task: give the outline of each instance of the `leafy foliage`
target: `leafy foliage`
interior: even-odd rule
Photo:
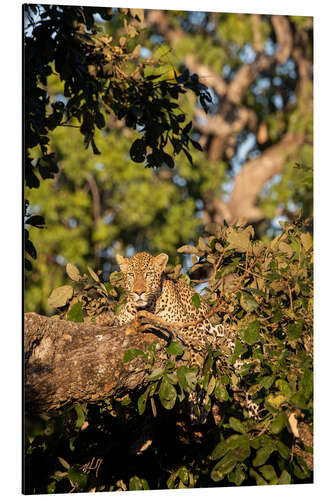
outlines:
[[[127,126],[134,129],[139,128],[142,138],[133,143],[129,153],[133,161],[141,163],[146,160],[148,167],[160,166],[165,162],[168,166],[173,167],[173,158],[163,150],[168,143],[172,143],[174,155],[184,151],[191,162],[189,150],[191,122],[182,127],[186,115],[179,110],[178,95],[190,90],[196,94],[207,110],[206,102],[212,101],[205,85],[199,83],[197,75],[190,75],[188,69],[168,80],[156,74],[145,75],[145,68],[150,65],[158,65],[158,61],[138,61],[140,46],[130,49],[132,39],[136,37],[143,21],[143,11],[138,9],[120,9],[120,16],[123,20],[125,35],[118,40],[119,44],[96,24],[94,15],[99,14],[104,21],[110,21],[113,16],[112,9],[92,7],[72,7],[49,5],[26,5],[26,15],[31,20],[32,34],[25,37],[25,65],[30,70],[25,73],[26,96],[25,133],[27,153],[25,171],[27,187],[38,187],[40,182],[36,174],[38,170],[41,179],[52,178],[58,171],[54,155],[48,149],[50,131],[61,125],[67,125],[77,120],[86,147],[91,146],[94,153],[99,154],[95,139],[95,130],[105,128],[106,124],[104,113],[113,113],[119,120],[124,118]],[[46,87],[48,76],[55,74],[64,85],[63,99],[50,100]],[[40,147],[41,156],[33,163],[27,151],[36,146]],[[137,63],[134,72],[130,64]],[[33,15],[39,15],[38,20],[34,20]]]
[[[45,228],[45,221],[43,216],[37,215],[29,215],[29,201],[25,199],[24,208],[24,226],[25,224],[24,233],[24,239],[25,261],[25,267],[28,271],[32,269],[32,265],[31,261],[27,257],[27,255],[33,259],[37,259],[37,253],[36,249],[34,245],[30,239],[29,231],[26,226],[29,226],[39,228]]]
[[[292,484],[312,481],[312,441],[313,397],[312,320],[313,298],[312,236],[303,229],[303,223],[299,220],[296,225],[285,224],[280,235],[268,244],[253,239],[252,227],[210,225],[196,246],[183,247],[179,250],[197,256],[187,280],[195,266],[204,266],[209,277],[205,293],[200,299],[210,302],[212,316],[225,325],[226,338],[216,345],[207,345],[203,366],[188,366],[188,348],[173,340],[165,349],[153,343],[146,352],[136,349],[126,352],[123,362],[128,362],[138,356],[145,358],[150,383],[140,392],[134,392],[121,399],[93,405],[78,405],[59,412],[56,417],[32,420],[26,434],[29,491],[37,493],[50,492],[122,490],[266,484]],[[109,283],[101,283],[98,273],[90,269],[89,275],[82,275],[73,265],[67,265],[67,272],[73,281],[74,296],[65,307],[59,303],[60,315],[74,314],[73,308],[79,304],[86,321],[93,321],[94,316],[105,308],[108,293],[114,311],[121,295],[121,273],[111,275]]]
[[[191,75],[187,69],[178,75],[174,72],[171,79],[155,74],[147,74],[146,67],[157,66],[161,63],[157,60],[139,62],[140,45],[133,46],[133,42],[143,24],[144,14],[142,9],[119,9],[118,15],[123,22],[124,34],[116,41],[102,30],[95,20],[97,14],[105,21],[110,21],[113,16],[112,9],[93,7],[80,7],[49,5],[28,5],[23,6],[31,33],[24,38],[25,64],[25,183],[28,188],[39,188],[41,179],[52,179],[59,171],[55,153],[50,150],[50,133],[59,126],[78,127],[87,149],[90,145],[95,156],[101,154],[95,142],[95,132],[106,128],[106,116],[111,114],[119,120],[124,119],[126,126],[140,132],[141,138],[134,141],[130,149],[130,158],[139,164],[145,162],[147,167],[159,167],[164,164],[171,168],[175,167],[173,156],[183,151],[190,162],[193,163],[189,145],[201,150],[200,145],[189,136],[192,123],[184,124],[186,117],[179,107],[178,97],[190,90],[198,97],[203,107],[208,110],[207,105],[212,99],[206,86],[199,82],[197,75]],[[51,100],[47,87],[50,75],[55,76],[64,85],[61,94]],[[27,238],[26,250],[34,259],[37,253]],[[26,261],[26,269],[31,271],[31,262]],[[172,148],[172,154],[166,152]]]

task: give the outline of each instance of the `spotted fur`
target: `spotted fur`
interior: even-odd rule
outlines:
[[[169,278],[164,272],[169,257],[163,252],[156,257],[145,252],[135,254],[130,259],[117,255],[116,258],[123,276],[123,285],[127,294],[127,301],[119,313],[112,320],[113,325],[122,325],[132,321],[138,311],[145,310],[150,312],[169,323],[178,324],[195,323],[198,319],[205,318],[198,324],[184,327],[180,327],[180,334],[185,343],[191,347],[191,351],[198,354],[209,343],[215,343],[218,337],[224,336],[224,329],[222,325],[214,326],[210,320],[206,318],[210,310],[208,305],[202,300],[199,309],[192,304],[192,297],[195,291],[181,279],[175,280]]]
[[[201,318],[206,318],[196,325],[179,327],[181,337],[190,348],[191,363],[201,366],[204,357],[204,353],[207,343],[216,345],[225,334],[223,325],[214,325],[207,317],[210,310],[209,305],[202,300],[199,309],[192,304],[192,297],[195,291],[181,279],[175,280],[168,277],[164,272],[169,257],[163,252],[156,257],[144,252],[140,252],[127,259],[117,254],[116,259],[123,274],[123,285],[127,294],[127,301],[123,307],[117,315],[104,314],[97,318],[97,323],[103,325],[109,324],[121,326],[132,321],[138,312],[144,310],[154,314],[170,324],[194,323]],[[190,404],[200,406],[202,414],[199,418],[204,418],[207,413],[200,404],[200,395],[194,391],[190,396]],[[250,415],[257,419],[258,407],[247,394],[246,405]],[[235,345],[233,338],[226,339],[229,350],[233,351]],[[238,360],[235,365],[236,370],[242,367],[244,361]]]

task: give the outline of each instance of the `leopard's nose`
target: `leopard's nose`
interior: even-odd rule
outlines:
[[[144,288],[136,288],[134,291],[134,292],[140,299],[140,295],[141,297],[145,292]]]

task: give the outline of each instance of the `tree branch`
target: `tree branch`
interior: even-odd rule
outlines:
[[[247,162],[239,173],[235,177],[234,187],[228,205],[228,223],[235,222],[240,216],[245,217],[248,221],[255,222],[263,218],[261,210],[256,206],[256,202],[259,195],[266,182],[275,175],[281,173],[285,164],[286,156],[296,150],[304,141],[304,136],[288,133],[280,140],[280,142],[270,147],[261,154],[261,156]]]
[[[88,172],[85,176],[89,185],[92,196],[93,204],[94,222],[95,228],[98,224],[98,222],[101,216],[101,206],[99,189],[95,179],[92,173]]]
[[[25,407],[30,412],[53,411],[71,402],[94,402],[105,399],[111,396],[119,396],[146,385],[146,375],[143,358],[138,357],[124,365],[123,361],[124,353],[131,348],[146,350],[151,343],[159,337],[148,333],[141,333],[131,324],[120,327],[105,327],[84,323],[77,323],[41,316],[35,313],[25,313]],[[161,339],[159,342],[166,344],[165,340]]]

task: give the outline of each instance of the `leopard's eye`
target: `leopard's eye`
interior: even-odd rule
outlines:
[[[145,273],[146,277],[152,277],[154,275],[153,271],[149,271]]]
[[[128,277],[133,278],[134,276],[134,274],[132,273],[127,273],[127,275]]]

